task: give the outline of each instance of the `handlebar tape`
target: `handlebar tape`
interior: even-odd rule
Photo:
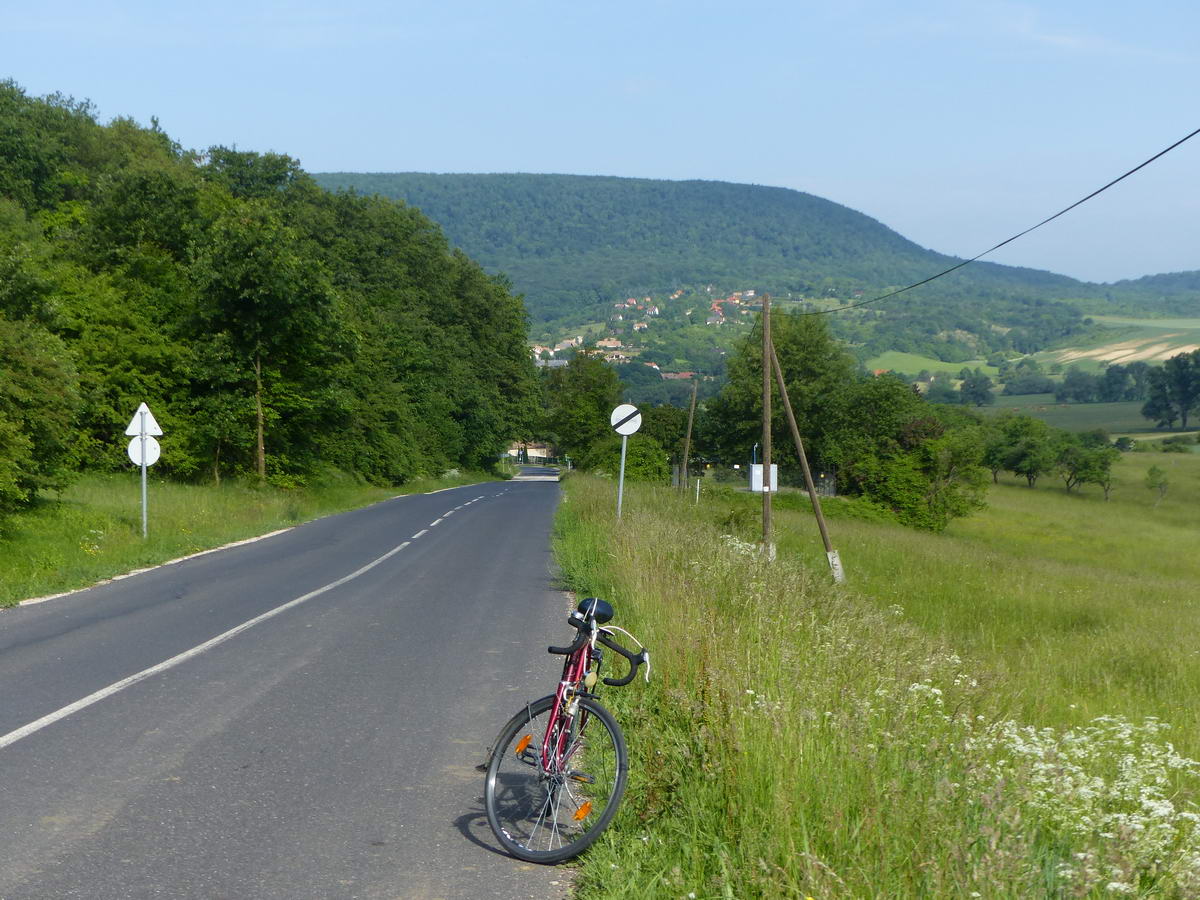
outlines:
[[[607,634],[602,631],[598,638],[599,642],[626,658],[630,664],[630,670],[626,677],[619,679],[604,677],[603,682],[610,686],[624,686],[629,684],[635,677],[639,666],[646,661],[646,655],[644,649],[638,653],[634,653],[621,646]]]
[[[566,647],[548,646],[548,652],[552,654],[565,655],[570,655],[583,647],[590,639],[590,634],[585,628],[585,620],[575,612],[568,618],[568,622],[573,626],[578,629],[578,633],[575,639],[570,646]]]

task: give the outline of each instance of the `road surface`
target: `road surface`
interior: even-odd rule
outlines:
[[[559,488],[551,481],[519,480],[403,497],[61,598],[0,613],[0,785],[0,898],[144,898],[552,898],[567,893],[568,872],[521,863],[500,853],[483,817],[479,764],[491,739],[520,704],[549,692],[559,672],[544,647],[566,640],[566,600],[556,584],[548,537]]]

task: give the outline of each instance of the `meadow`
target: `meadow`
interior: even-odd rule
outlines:
[[[887,370],[914,376],[925,370],[935,373],[948,373],[956,376],[965,367],[973,370],[979,368],[985,374],[993,378],[998,375],[998,368],[987,364],[986,360],[978,359],[955,363],[945,362],[937,359],[916,354],[897,351],[889,351],[863,362],[868,370]]]
[[[140,480],[136,474],[90,474],[81,476],[57,496],[43,497],[30,509],[10,518],[0,530],[0,608],[23,600],[73,590],[119,574],[294,525],[322,516],[355,508],[404,493],[414,493],[478,481],[489,476],[456,472],[445,478],[414,481],[401,488],[376,488],[341,473],[334,472],[304,488],[283,489],[229,480],[219,486],[186,484],[151,478],[148,487],[148,537],[142,538]]]
[[[1192,350],[1200,345],[1200,318],[1182,318],[1156,319],[1113,316],[1091,316],[1096,326],[1085,336],[1073,338],[1070,345],[1037,353],[1033,356],[1042,364],[1076,365],[1086,371],[1099,372],[1103,363],[1127,363],[1140,360],[1159,364],[1171,355]]]
[[[995,405],[978,408],[981,413],[992,414],[1007,411],[1017,411],[1041,420],[1054,427],[1076,432],[1097,429],[1103,429],[1113,435],[1139,435],[1165,437],[1173,433],[1156,428],[1153,421],[1141,416],[1143,401],[1132,401],[1101,403],[1057,403],[1052,393],[1027,395],[997,395]]]
[[[612,483],[572,477],[560,512],[557,551],[567,586],[613,600],[621,623],[645,641],[655,655],[655,679],[604,695],[626,727],[633,757],[629,806],[582,864],[580,896],[743,897],[1196,896],[1200,891],[1200,764],[1200,718],[1192,707],[1200,679],[1195,596],[1200,567],[1194,548],[1200,498],[1200,456],[1138,453],[1121,458],[1110,502],[1096,489],[1071,494],[1047,481],[1033,490],[1006,479],[992,489],[989,508],[936,536],[858,517],[851,503],[826,500],[832,536],[847,571],[847,584],[833,587],[806,499],[784,495],[775,504],[777,559],[769,564],[756,548],[758,498],[714,486],[696,505],[666,489],[627,486],[624,519],[614,523]],[[1160,503],[1142,481],[1151,464],[1167,469],[1171,487]]]

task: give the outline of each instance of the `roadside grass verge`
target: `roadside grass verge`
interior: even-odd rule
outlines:
[[[493,477],[476,473],[454,473],[445,478],[416,480],[399,488],[373,487],[342,473],[332,473],[307,487],[284,489],[228,480],[219,486],[176,483],[151,478],[148,488],[148,539],[142,539],[140,480],[136,474],[91,474],[82,476],[58,496],[40,499],[32,508],[8,519],[0,533],[0,608],[23,600],[77,589],[126,572],[393,497],[481,481]]]
[[[739,518],[722,496],[694,506],[673,491],[627,485],[624,520],[614,522],[612,483],[572,476],[559,515],[555,550],[569,587],[613,601],[619,623],[641,637],[653,653],[655,678],[603,694],[626,730],[632,754],[627,808],[584,858],[577,887],[580,897],[834,897],[1195,895],[1200,889],[1200,835],[1191,802],[1200,783],[1200,768],[1172,751],[1157,720],[1105,718],[1077,725],[1034,729],[1013,714],[1027,685],[1010,683],[1012,672],[961,658],[952,643],[921,625],[897,602],[883,604],[852,587],[833,588],[823,565],[807,565],[795,549],[782,543],[778,560],[768,566],[745,536],[722,535]],[[892,541],[909,531],[844,519],[837,524],[889,529],[874,539]],[[857,584],[864,568],[848,545],[842,552]]]

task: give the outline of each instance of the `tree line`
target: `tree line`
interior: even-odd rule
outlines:
[[[1112,484],[1112,465],[1121,453],[1102,431],[1075,435],[1018,412],[985,417],[964,405],[932,402],[903,378],[889,374],[874,376],[864,371],[830,332],[823,317],[772,314],[772,335],[811,467],[836,479],[839,493],[857,498],[902,524],[935,531],[985,505],[986,482],[1005,470],[1025,479],[1031,489],[1044,477],[1059,477],[1069,493],[1089,484],[1099,486],[1107,500]],[[541,432],[558,442],[580,467],[615,473],[620,445],[608,425],[608,414],[623,397],[623,387],[615,371],[594,354],[584,353],[545,375],[545,402]],[[727,385],[698,409],[692,445],[693,458],[745,463],[761,438],[762,372],[760,335],[753,334],[742,340],[729,361]],[[666,481],[670,462],[680,460],[688,413],[684,408],[665,406],[643,408],[644,426],[630,441],[626,477]],[[800,484],[800,468],[775,386],[771,443],[785,483]]]
[[[492,465],[510,439],[526,434],[538,416],[538,379],[525,345],[526,310],[507,284],[449,245],[439,228],[417,210],[383,198],[327,193],[289,156],[214,147],[202,153],[187,152],[158,128],[120,118],[101,125],[91,106],[59,95],[34,99],[12,81],[0,83],[0,513],[28,502],[39,490],[60,487],[77,471],[125,466],[122,431],[140,402],[149,402],[166,434],[160,470],[175,477],[214,480],[243,474],[291,485],[333,466],[385,485],[455,467],[483,468]]]

